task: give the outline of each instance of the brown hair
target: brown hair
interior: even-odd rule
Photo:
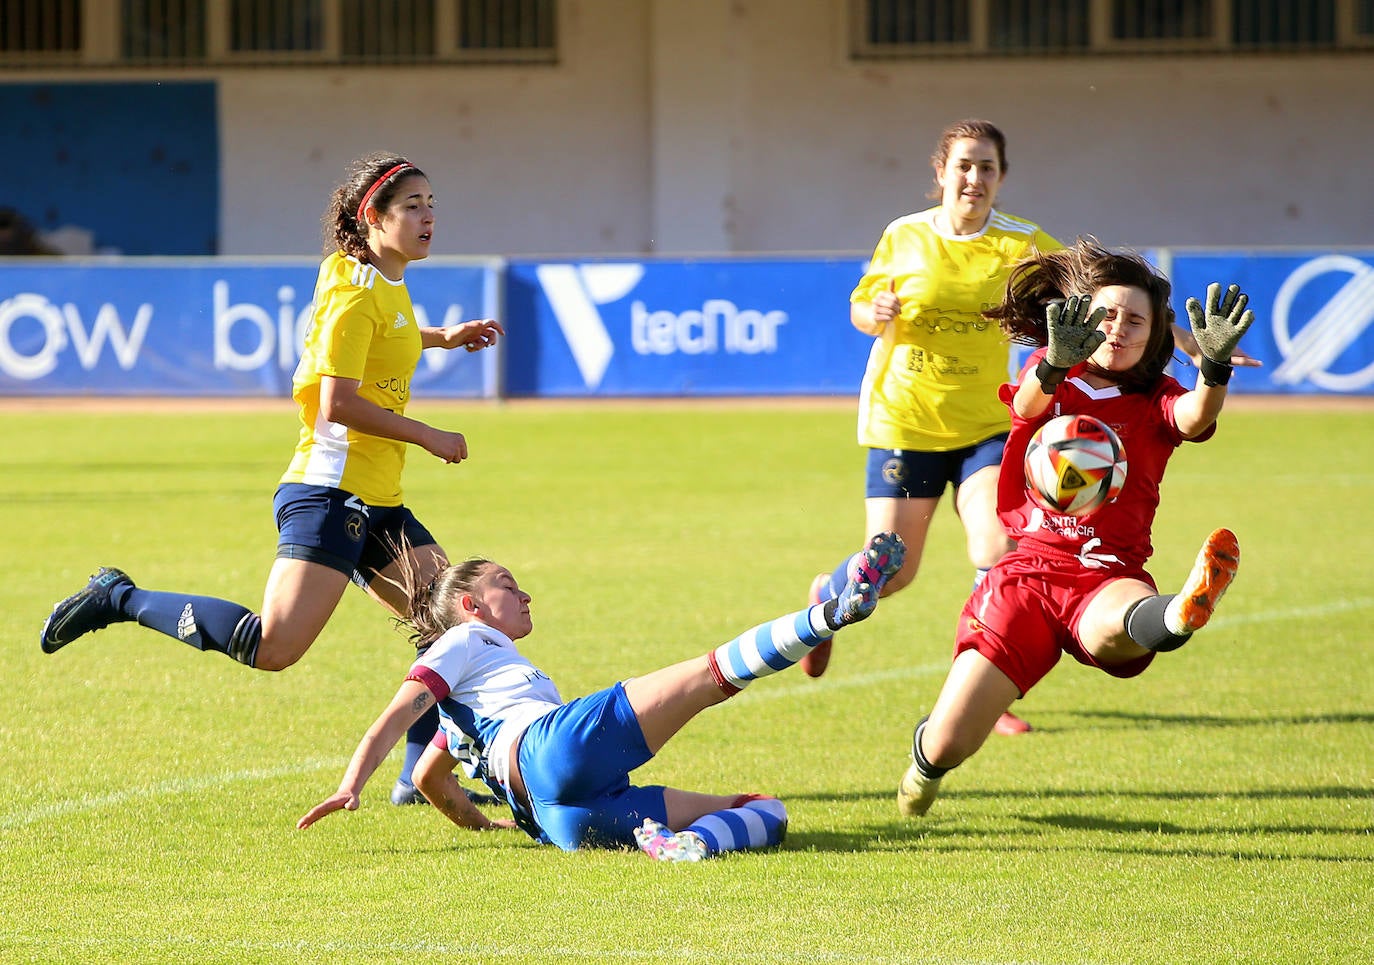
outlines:
[[[325,255],[340,250],[365,262],[370,259],[367,245],[368,227],[359,209],[364,198],[368,197],[368,203],[380,211],[385,211],[393,200],[402,179],[413,175],[424,176],[424,172],[408,162],[405,158],[390,152],[377,152],[355,160],[350,166],[345,181],[334,189],[322,219],[324,250]]]
[[[417,648],[433,643],[446,631],[462,622],[458,617],[460,612],[459,600],[463,595],[474,593],[477,586],[496,564],[484,558],[471,558],[444,568],[425,587],[409,587],[410,609],[408,622],[412,630],[410,638]]]
[[[964,119],[948,126],[941,134],[931,160],[934,169],[937,173],[943,170],[954,142],[961,139],[989,140],[995,147],[1001,172],[1006,173],[1008,166],[1006,156],[1006,140],[1002,132],[990,121],[979,119]],[[934,186],[926,197],[939,201],[942,197],[942,191],[937,177]]]
[[[1089,361],[1089,372],[1117,383],[1126,391],[1145,391],[1157,383],[1172,355],[1174,313],[1170,303],[1171,285],[1151,264],[1134,252],[1112,252],[1090,237],[1080,237],[1072,247],[1035,255],[1020,262],[1009,275],[1002,303],[983,315],[998,322],[1011,342],[1038,347],[1049,344],[1045,312],[1050,301],[1074,295],[1093,294],[1104,287],[1118,285],[1138,288],[1146,292],[1151,306],[1151,331],[1141,360],[1127,372],[1110,372]]]

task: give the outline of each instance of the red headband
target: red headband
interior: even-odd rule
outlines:
[[[399,172],[414,167],[409,161],[403,161],[382,174],[368,189],[364,194],[357,210],[356,221],[363,222],[365,209],[375,193],[384,183]]]

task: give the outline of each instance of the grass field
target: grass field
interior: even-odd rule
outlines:
[[[395,689],[410,657],[406,639],[356,591],[300,665],[280,675],[258,674],[135,627],[117,626],[45,657],[36,642],[46,611],[102,564],[118,564],[147,587],[180,587],[257,604],[275,543],[269,497],[294,435],[286,404],[265,411],[93,412],[37,407],[3,413],[5,538],[0,625],[6,656],[0,727],[0,962],[470,962],[1065,963],[1365,962],[1374,960],[1374,672],[1371,658],[1374,453],[1368,408],[1322,411],[1236,405],[1213,443],[1183,449],[1166,479],[1151,568],[1166,590],[1182,580],[1199,542],[1215,524],[1234,527],[1244,547],[1241,573],[1211,628],[1132,682],[1064,663],[1017,708],[1037,729],[1025,737],[998,738],[948,779],[930,817],[907,823],[894,807],[913,722],[935,699],[970,576],[956,519],[942,510],[917,583],[841,638],[826,677],[776,676],[695,720],[637,779],[717,792],[762,790],[784,797],[792,818],[784,848],[688,866],[661,866],[634,852],[559,853],[513,832],[461,833],[427,808],[387,804],[396,756],[367,788],[362,809],[297,833],[295,818],[334,788],[357,739]],[[533,595],[536,630],[521,648],[571,696],[700,652],[751,625],[802,605],[808,581],[862,538],[861,463],[846,405],[424,405],[415,414],[467,433],[472,460],[452,468],[412,451],[407,500],[454,555],[483,554],[506,562]]]

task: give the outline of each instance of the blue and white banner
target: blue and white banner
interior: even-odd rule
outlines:
[[[431,258],[410,267],[406,277],[421,324],[441,325],[478,317],[500,317],[509,334],[494,352],[427,351],[416,375],[416,390],[436,397],[571,396],[851,395],[857,393],[871,341],[848,322],[848,295],[865,267],[860,258],[818,258],[543,262]],[[0,262],[0,395],[287,395],[308,318],[317,262],[313,259],[111,259],[89,260],[10,259]],[[1186,323],[1185,298],[1204,298],[1209,281],[1234,282],[1249,293],[1257,321],[1240,346],[1264,366],[1235,370],[1233,392],[1281,394],[1374,394],[1374,251],[1217,251],[1157,249],[1148,255],[1172,277],[1179,320]]]
[[[506,298],[509,334],[505,390],[512,396],[624,396],[852,394],[858,391],[871,341],[850,325],[848,298],[865,265],[861,259],[794,259],[618,261],[569,263],[514,261],[508,267]]]
[[[308,323],[318,260],[287,259],[250,263],[213,259],[167,260],[58,261],[12,259],[0,264],[0,395],[56,395],[287,396]],[[419,324],[444,325],[472,318],[497,316],[499,262],[453,264],[419,262],[406,273]],[[427,350],[415,377],[416,390],[433,396],[488,397],[497,393],[500,360],[494,352],[470,353]]]
[[[1262,368],[1237,367],[1231,383],[1232,391],[1269,394],[1369,394],[1374,391],[1374,249],[1344,252],[1284,251],[1190,251],[1178,249],[1167,252],[1169,274],[1174,288],[1174,307],[1181,324],[1188,324],[1184,303],[1191,296],[1205,302],[1208,283],[1238,284],[1248,295],[1257,319],[1240,344],[1241,349],[1264,363]]]

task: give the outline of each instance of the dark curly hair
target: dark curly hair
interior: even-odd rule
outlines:
[[[403,178],[425,174],[403,157],[391,152],[377,152],[355,160],[350,166],[345,181],[334,189],[322,219],[324,255],[340,250],[365,262],[370,259],[367,244],[368,228],[365,220],[359,218],[359,206],[368,191],[373,190],[368,203],[383,212],[390,205]]]
[[[1039,253],[1020,262],[1009,275],[1002,304],[982,313],[998,323],[1011,342],[1036,347],[1048,345],[1046,307],[1051,301],[1074,295],[1091,295],[1104,287],[1116,285],[1138,288],[1146,293],[1151,306],[1151,330],[1141,361],[1125,372],[1110,372],[1088,361],[1088,371],[1119,384],[1126,391],[1145,391],[1156,384],[1172,356],[1174,313],[1170,303],[1171,285],[1150,263],[1134,252],[1109,250],[1090,237],[1080,237],[1073,246],[1048,253]]]

